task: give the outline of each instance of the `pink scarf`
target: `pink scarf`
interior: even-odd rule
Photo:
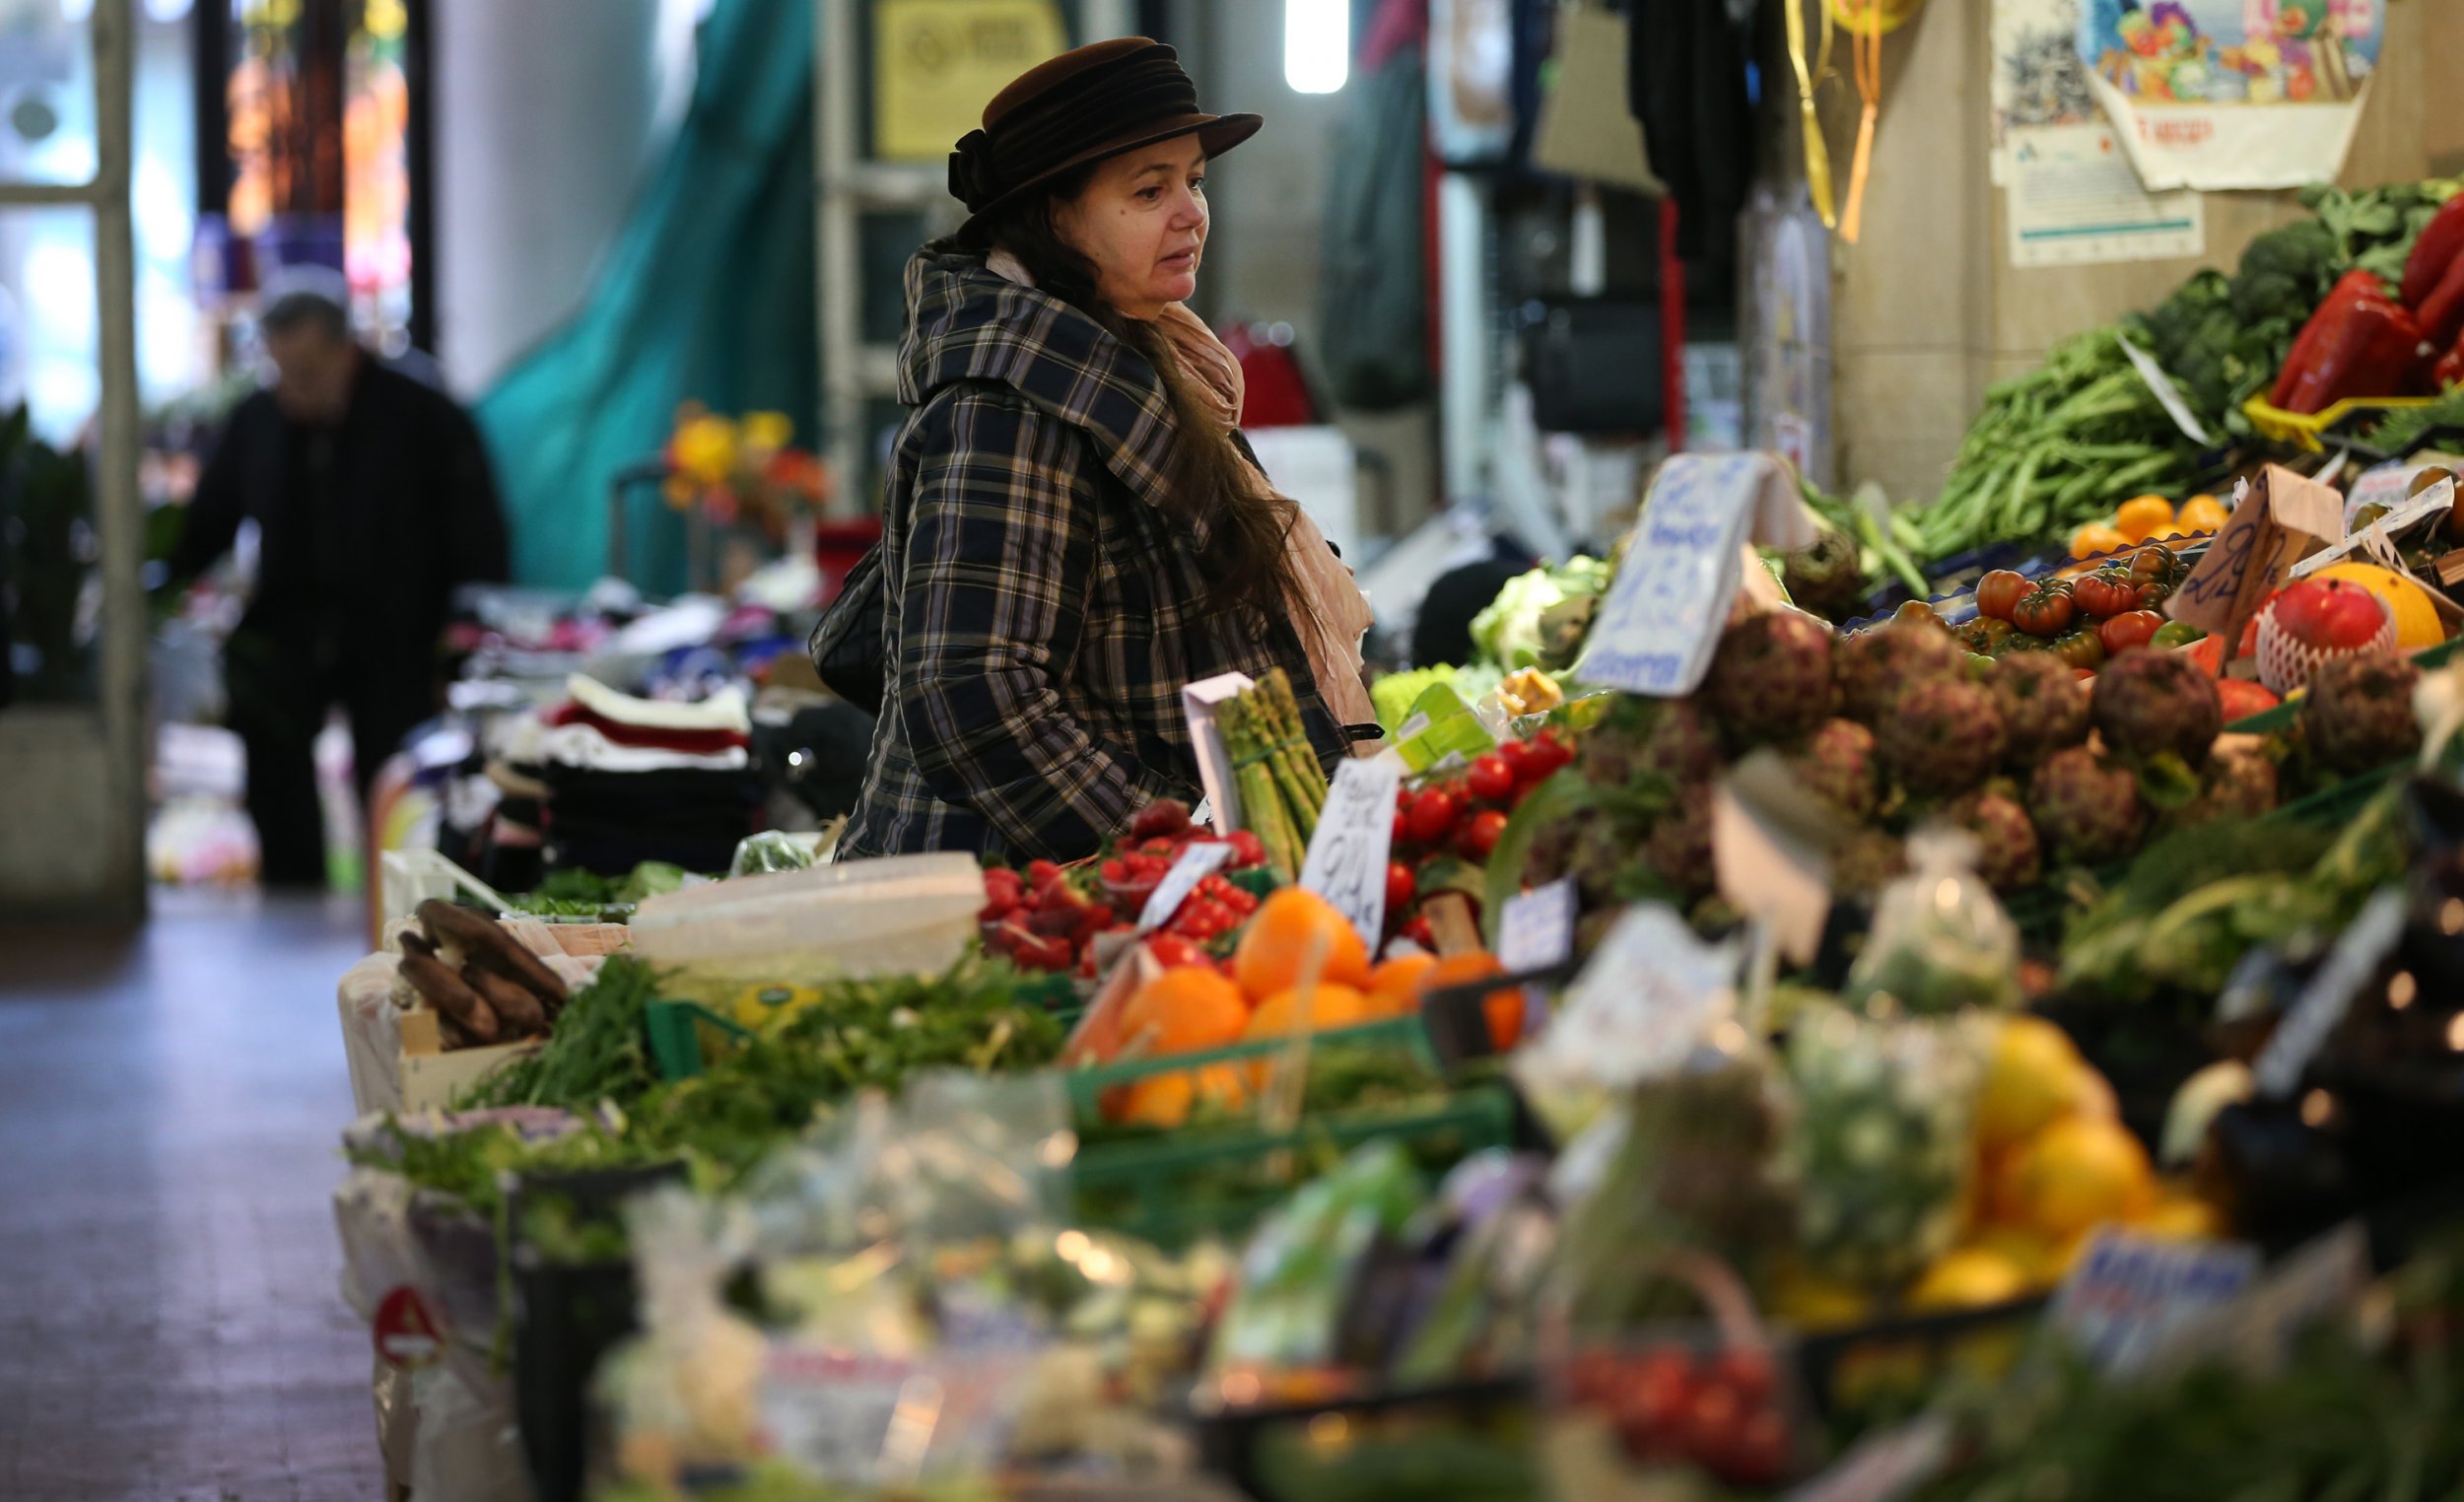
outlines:
[[[1349,567],[1336,557],[1306,511],[1296,506],[1287,543],[1296,581],[1307,597],[1315,619],[1295,620],[1321,693],[1340,723],[1375,724],[1376,715],[1363,681],[1363,661],[1359,644],[1374,619]],[[1237,429],[1245,395],[1245,376],[1238,361],[1201,319],[1181,304],[1171,304],[1156,318],[1201,401],[1227,431]],[[1355,754],[1374,755],[1378,744],[1363,741]]]

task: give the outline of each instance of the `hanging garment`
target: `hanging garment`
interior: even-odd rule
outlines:
[[[1382,65],[1353,86],[1332,147],[1332,169],[1323,225],[1320,356],[1337,402],[1356,411],[1390,410],[1428,398],[1435,384],[1429,357],[1426,239],[1424,226],[1426,81],[1423,49],[1416,45],[1391,45]],[[1388,0],[1388,10],[1410,5],[1412,0]]]
[[[1628,85],[1633,112],[1643,125],[1651,165],[1679,208],[1677,250],[1683,258],[1725,260],[1734,257],[1738,221],[1750,191],[1756,158],[1749,72],[1752,58],[1752,0],[1630,0]]]

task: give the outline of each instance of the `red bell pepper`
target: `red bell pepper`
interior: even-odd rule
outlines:
[[[2431,381],[2433,390],[2441,392],[2464,382],[2464,341],[2460,341],[2438,360],[2432,371]]]
[[[2300,415],[2320,412],[2346,398],[2395,395],[2405,389],[2417,366],[2422,342],[2422,330],[2409,311],[2388,298],[2376,276],[2359,270],[2343,279],[2310,320],[2319,333],[2306,362],[2297,367],[2291,358],[2271,399],[2278,406]]]
[[[2444,350],[2454,344],[2459,334],[2464,332],[2464,255],[2458,255],[2430,293],[2421,303],[2407,304],[2414,308],[2423,335],[2435,349]]]
[[[2445,277],[2453,264],[2464,255],[2464,193],[2448,201],[2422,231],[2408,259],[2401,285],[2401,302],[2418,310]]]

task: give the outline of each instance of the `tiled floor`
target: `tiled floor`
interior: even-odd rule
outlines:
[[[0,1499],[16,1502],[316,1502],[383,1495],[370,1398],[367,1335],[338,1298],[339,1258],[328,1197],[341,1173],[335,1147],[352,1106],[333,1000],[337,977],[365,948],[351,905],[165,893],[142,935],[0,927]]]

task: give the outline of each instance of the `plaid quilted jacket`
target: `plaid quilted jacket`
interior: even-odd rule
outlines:
[[[1151,365],[1076,309],[1031,288],[1013,285],[945,243],[924,247],[906,269],[909,321],[901,350],[900,398],[911,410],[892,456],[884,505],[885,692],[862,794],[839,847],[846,856],[961,849],[1013,858],[1087,856],[1146,803],[1166,794],[1196,801],[1198,776],[1180,694],[1186,683],[1228,671],[1287,670],[1322,764],[1340,756],[1346,737],[1321,701],[1296,632],[1278,619],[1260,640],[1200,608],[1204,585],[1189,537],[1160,512],[1175,417]]]

